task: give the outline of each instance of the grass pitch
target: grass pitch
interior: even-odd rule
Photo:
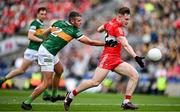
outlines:
[[[99,93],[93,94],[87,93],[83,93],[79,95],[78,95],[73,102],[70,109],[70,112],[117,112],[121,111],[130,112],[134,111],[139,112],[180,112],[180,97],[170,97],[162,96],[142,95],[137,95],[137,94],[133,96],[132,102],[140,106],[138,110],[122,110],[120,107],[121,101],[122,103],[123,96],[119,94],[105,94]],[[20,106],[22,101],[29,96],[32,91],[11,90],[0,90],[0,111],[2,112],[9,111],[23,111]],[[41,112],[50,112],[55,111],[60,112],[64,112],[63,101],[59,101],[55,103],[48,102],[42,101],[42,97],[38,97],[32,104],[33,108],[32,111]],[[60,94],[64,94],[66,93],[62,93]]]

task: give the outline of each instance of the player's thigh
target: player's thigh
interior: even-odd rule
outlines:
[[[105,69],[97,67],[95,71],[95,73],[92,79],[93,80],[97,82],[102,82],[105,78],[107,75],[109,71],[108,69]]]
[[[60,62],[59,60],[55,65],[54,69],[56,74],[62,74],[63,70],[63,67],[61,63]]]
[[[31,60],[25,59],[24,58],[20,68],[21,69],[25,71],[26,71],[28,67],[32,64],[33,61]]]
[[[129,77],[138,77],[138,73],[134,67],[128,63],[126,62],[124,62],[120,64],[114,69],[115,72],[119,74],[128,76]]]

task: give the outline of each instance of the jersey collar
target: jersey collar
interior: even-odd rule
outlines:
[[[35,19],[42,25],[44,25],[43,22],[42,23],[39,19]]]
[[[65,21],[67,24],[72,26],[72,24],[67,21]]]

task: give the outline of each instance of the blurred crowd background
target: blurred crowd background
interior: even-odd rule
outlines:
[[[169,95],[176,95],[180,96],[180,90],[176,89],[180,87],[180,12],[180,0],[1,0],[0,3],[0,77],[4,76],[11,70],[20,66],[23,57],[23,53],[28,44],[27,33],[30,23],[35,17],[36,11],[38,7],[43,6],[47,7],[48,11],[47,19],[45,22],[45,28],[49,27],[53,21],[60,19],[66,19],[70,11],[75,10],[81,13],[83,18],[83,24],[81,30],[91,38],[103,40],[105,35],[104,33],[97,33],[96,31],[97,27],[111,19],[115,16],[116,9],[122,6],[128,6],[131,10],[131,21],[126,30],[126,35],[129,42],[133,47],[137,54],[141,56],[145,56],[150,48],[156,47],[160,49],[163,55],[162,59],[157,62],[153,62],[147,59],[145,61],[146,65],[145,69],[141,69],[130,55],[124,50],[122,52],[122,58],[133,65],[138,71],[140,75],[140,79],[136,91],[138,93]],[[101,47],[94,47],[81,44],[76,40],[74,40],[59,53],[59,57],[64,66],[65,71],[62,76],[63,76],[60,83],[60,89],[72,90],[78,83],[85,79],[88,79],[92,77],[98,61],[99,56],[103,48]],[[26,73],[21,76],[8,81],[3,84],[2,88],[9,88],[28,89],[39,84],[41,80],[41,75],[37,63],[34,63],[27,71]],[[114,75],[116,73],[110,72],[108,76],[99,87],[88,90],[90,92],[124,92],[128,78],[127,77]]]

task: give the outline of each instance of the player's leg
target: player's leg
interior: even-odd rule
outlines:
[[[41,67],[41,70],[43,75],[43,79],[40,85],[37,86],[29,97],[22,103],[21,107],[26,110],[31,110],[32,107],[31,104],[33,101],[34,100],[50,85],[52,81],[52,77],[54,70],[54,56],[53,56],[41,45],[38,51],[38,63]]]
[[[32,63],[33,61],[32,60],[24,59],[23,60],[23,61],[19,69],[18,67],[17,69],[13,70],[9,73],[3,78],[0,79],[0,88],[3,83],[4,82],[7,80],[19,75],[23,74]]]
[[[22,103],[21,107],[26,110],[31,110],[32,108],[31,104],[44,90],[51,84],[52,80],[52,78],[53,72],[48,72],[44,71],[43,73],[42,71],[44,78],[43,76],[43,80],[40,85],[37,86],[29,97]]]
[[[84,81],[75,89],[77,94],[89,88],[98,86],[105,78],[107,75],[109,71],[109,70],[97,67],[95,71],[95,73],[92,79],[85,81]]]
[[[64,101],[64,107],[66,111],[68,111],[70,106],[70,104],[72,101],[74,97],[75,96],[79,93],[89,88],[98,86],[104,79],[107,75],[109,71],[109,70],[97,67],[95,71],[95,73],[92,79],[84,81],[81,83],[80,84],[78,87],[71,92],[69,94],[68,92]]]
[[[63,72],[63,68],[61,63],[60,62],[59,60],[56,65],[55,63],[55,66],[54,71],[55,69],[55,74],[53,75],[52,84],[52,95],[51,100],[52,102],[56,102],[58,100],[64,100],[65,98],[65,96],[62,96],[58,95],[58,88],[60,79]]]
[[[125,62],[124,62],[120,64],[113,70],[116,72],[116,73],[128,76],[129,78],[129,79],[126,90],[125,95],[124,102],[123,100],[122,107],[125,109],[137,109],[137,106],[133,105],[130,101],[132,96],[137,84],[139,77],[138,73],[135,69],[134,67],[133,67],[129,64]]]

